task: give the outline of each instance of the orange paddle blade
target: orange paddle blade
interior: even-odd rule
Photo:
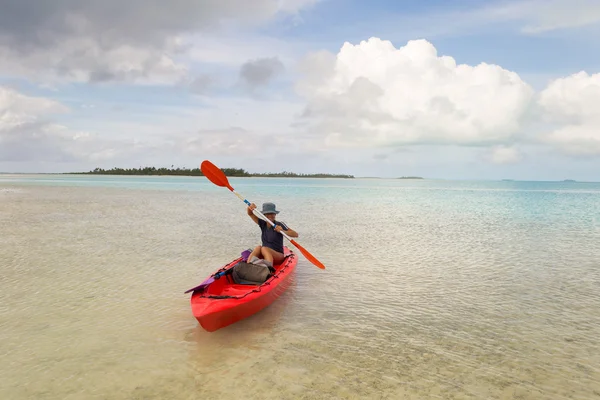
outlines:
[[[325,268],[324,264],[323,264],[310,253],[296,242],[292,239],[290,239],[290,242],[296,247],[300,250],[300,251],[306,258],[308,260],[316,266],[322,269],[326,269]]]
[[[235,190],[230,186],[230,185],[226,176],[222,170],[208,160],[204,160],[201,164],[201,171],[206,177],[208,179],[217,186],[226,187],[231,191]]]

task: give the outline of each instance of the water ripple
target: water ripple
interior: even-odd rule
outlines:
[[[362,187],[338,185],[278,186],[276,196],[281,219],[300,232],[298,241],[328,266],[324,272],[301,257],[290,289],[267,310],[211,335],[198,327],[183,291],[198,284],[212,271],[259,242],[259,233],[237,198],[215,190],[162,190],[64,186],[13,185],[8,181],[0,192],[0,339],[2,353],[0,398],[80,398],[143,399],[250,398],[263,399],[466,398],[597,399],[600,395],[600,269],[600,197],[590,194],[597,189],[578,190],[507,187],[389,187],[384,183]],[[259,204],[258,189],[248,184],[244,189]]]

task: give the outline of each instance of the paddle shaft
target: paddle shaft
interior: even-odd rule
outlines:
[[[253,212],[258,214],[264,221],[272,225],[273,226],[275,226],[275,224],[261,213],[261,212],[255,209],[254,208]],[[233,189],[230,189],[233,193],[245,203],[250,207],[251,203]],[[282,230],[280,233],[290,241],[292,241],[292,239]]]

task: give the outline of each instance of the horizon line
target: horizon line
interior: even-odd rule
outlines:
[[[348,174],[310,173],[292,173],[300,176],[259,176],[270,174],[280,174],[278,173],[247,173],[252,176],[229,176],[229,178],[284,178],[297,179],[301,178],[310,179],[340,179],[340,176],[345,175],[351,177],[351,179],[379,179],[417,181],[476,181],[499,182],[545,182],[582,183],[600,183],[600,181],[590,180],[580,180],[567,178],[565,179],[526,179],[504,178],[451,178],[415,176],[407,177],[361,176],[355,176]],[[204,175],[197,175],[153,174],[108,174],[84,172],[14,172],[0,171],[0,175],[90,175],[113,176],[126,176],[149,177],[155,176],[166,177],[201,177]],[[323,177],[301,176],[301,174],[308,175],[332,175]]]

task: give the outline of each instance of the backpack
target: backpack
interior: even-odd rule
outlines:
[[[245,261],[241,261],[232,268],[232,277],[235,283],[240,284],[260,285],[266,281],[275,270],[273,268],[266,265],[262,265],[244,262]]]

